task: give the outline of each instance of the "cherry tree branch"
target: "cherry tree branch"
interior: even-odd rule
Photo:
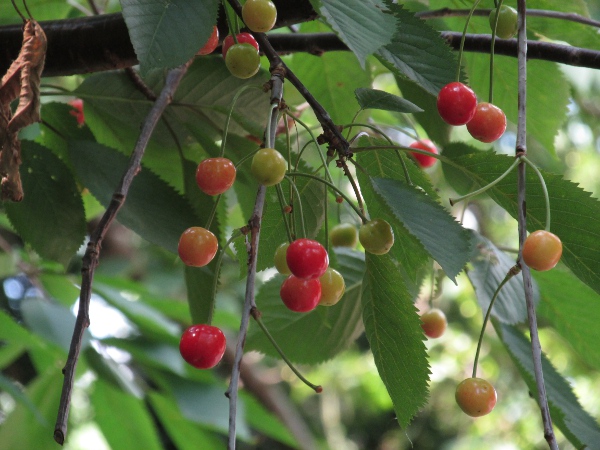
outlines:
[[[236,446],[236,423],[239,379],[244,347],[248,329],[251,310],[255,309],[255,282],[261,223],[266,194],[266,189],[265,185],[260,185],[258,191],[252,216],[249,221],[250,235],[250,241],[248,247],[248,273],[246,283],[246,291],[237,343],[232,368],[230,383],[225,395],[229,398],[229,423],[228,450],[234,450]],[[279,108],[283,95],[283,74],[278,65],[271,63],[271,105],[276,106],[270,110],[271,118],[271,127],[266,131],[269,135],[268,142],[274,142],[278,120]]]
[[[579,23],[595,27],[600,28],[600,22],[574,13],[566,13],[557,11],[533,9],[527,9],[527,16],[551,18]],[[417,12],[415,16],[425,20],[434,18],[449,17],[456,17],[467,16],[471,9],[460,9],[442,8],[437,10]],[[481,9],[477,9],[473,12],[473,16],[481,16],[488,17],[492,10],[483,8]]]
[[[150,138],[163,112],[172,100],[174,94],[190,63],[188,63],[170,71],[166,78],[165,85],[145,120],[139,137],[130,158],[128,166],[112,197],[112,200],[91,236],[82,260],[82,279],[78,312],[66,364],[63,370],[64,380],[54,434],[54,439],[62,445],[65,439],[72,392],[76,369],[85,330],[90,325],[89,308],[94,272],[98,264],[100,251],[103,239],[119,211],[125,202],[130,187],[135,177],[141,169],[141,161]]]
[[[520,162],[517,171],[518,195],[518,223],[519,245],[518,262],[522,269],[522,273],[530,333],[533,363],[538,397],[538,402],[541,412],[544,429],[544,436],[551,450],[558,450],[557,444],[553,429],[548,403],[542,367],[542,352],[538,334],[538,330],[530,269],[524,262],[522,258],[523,244],[527,236],[526,223],[526,162]],[[526,154],[526,108],[528,43],[526,37],[526,0],[518,0],[518,125],[516,147],[516,157]]]

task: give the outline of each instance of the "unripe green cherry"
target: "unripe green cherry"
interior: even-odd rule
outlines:
[[[510,39],[517,33],[518,27],[518,12],[513,8],[502,4],[499,11],[498,21],[496,29],[496,34],[499,38],[506,39]],[[492,31],[495,25],[496,11],[494,7],[489,16],[489,21]]]
[[[245,79],[252,77],[257,73],[260,67],[260,57],[258,51],[251,44],[243,43],[232,45],[227,52],[225,59],[226,65],[232,75],[238,78]]]
[[[274,4],[271,0],[246,0],[246,1],[242,9],[242,17],[247,27],[254,32],[266,32],[272,29],[275,24],[277,16],[277,10]]]
[[[277,249],[274,256],[274,260],[275,266],[278,272],[284,275],[290,275],[291,271],[288,266],[286,259],[287,250],[290,244],[287,242],[280,245]]]
[[[327,306],[332,306],[339,302],[343,295],[345,290],[345,283],[343,277],[339,272],[329,266],[324,274],[319,279],[321,283],[322,291],[321,298],[318,305]]]
[[[267,187],[276,185],[282,181],[285,175],[287,168],[287,163],[284,157],[276,150],[272,148],[262,148],[253,156],[251,167],[251,171],[256,180]]]
[[[342,223],[334,226],[331,230],[329,235],[331,244],[335,247],[346,247],[353,248],[357,246],[358,240],[358,231],[356,227],[352,224],[348,223]]]
[[[386,254],[391,248],[394,242],[393,230],[388,222],[382,219],[374,219],[362,225],[359,230],[359,239],[366,252],[378,255]]]

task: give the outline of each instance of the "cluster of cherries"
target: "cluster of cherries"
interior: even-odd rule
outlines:
[[[224,39],[222,46],[222,55],[231,74],[238,78],[245,79],[252,77],[257,73],[260,67],[259,45],[253,35],[243,31],[235,36],[229,35]],[[263,33],[272,29],[277,19],[277,10],[272,0],[247,0],[242,9],[242,18],[245,24],[251,31]],[[197,55],[207,55],[212,53],[217,47],[219,43],[219,37],[218,28],[214,26],[212,34],[203,47],[198,51]]]

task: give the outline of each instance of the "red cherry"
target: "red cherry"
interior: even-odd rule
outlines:
[[[433,338],[437,338],[443,335],[447,326],[447,320],[445,315],[440,309],[432,308],[421,315],[422,328],[426,336]]]
[[[460,82],[452,82],[443,87],[438,94],[437,103],[438,112],[444,121],[451,125],[463,125],[470,121],[474,116],[477,105],[477,100],[476,95],[472,89]]]
[[[228,190],[234,183],[236,176],[236,169],[232,161],[226,158],[219,157],[217,158],[209,158],[202,161],[198,166],[196,173],[196,180],[197,184],[202,191],[209,195],[216,195],[221,194]]]
[[[219,34],[217,26],[213,26],[213,31],[211,35],[207,41],[201,49],[196,54],[200,56],[211,54],[215,50],[219,43]]]
[[[83,100],[81,99],[75,99],[68,102],[68,104],[75,108],[71,110],[70,109],[69,114],[75,117],[77,121],[78,125],[80,125],[80,126],[84,124],[85,120],[83,109]]]
[[[318,242],[310,239],[297,239],[290,244],[286,253],[286,260],[291,273],[297,277],[303,279],[317,279],[324,274],[328,267],[329,260],[327,252],[323,246]]]
[[[434,154],[438,154],[438,150],[431,140],[427,139],[421,139],[423,140],[416,141],[409,145],[409,147],[421,150],[427,151]],[[427,168],[433,166],[437,160],[436,158],[419,153],[413,152],[412,154],[415,159],[419,165],[423,168]]]
[[[224,334],[219,328],[209,325],[193,325],[186,329],[182,334],[179,347],[181,355],[186,362],[199,369],[206,369],[214,367],[221,360],[226,348],[226,339]]]
[[[280,290],[280,296],[287,308],[296,312],[308,312],[316,308],[320,301],[322,291],[320,279],[301,279],[291,274],[283,283]]]
[[[206,229],[201,227],[191,227],[184,231],[180,238],[178,246],[178,253],[181,259],[186,265],[196,267],[203,267],[210,263],[216,254],[218,247],[218,242],[216,237],[213,233]]]
[[[472,137],[482,142],[490,143],[500,138],[506,129],[507,124],[505,115],[501,109],[491,103],[483,102],[477,105],[475,114],[471,120],[467,123],[467,128]]]
[[[259,52],[259,44],[251,33],[243,32],[236,35],[237,40],[239,44],[247,43],[252,45]],[[223,58],[225,58],[228,50],[235,43],[232,35],[228,35],[224,40],[222,46],[222,52]]]
[[[466,414],[472,417],[479,417],[490,413],[494,408],[497,401],[497,395],[493,386],[486,380],[479,378],[467,378],[458,385],[455,394],[455,398],[457,403]]]

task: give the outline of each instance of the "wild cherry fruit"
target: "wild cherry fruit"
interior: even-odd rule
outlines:
[[[277,248],[274,256],[274,260],[275,266],[278,272],[284,275],[290,275],[291,272],[287,264],[286,257],[287,250],[290,244],[286,242],[282,244]]]
[[[502,136],[507,127],[506,117],[503,111],[492,103],[482,102],[477,105],[475,114],[471,120],[467,123],[467,129],[473,138],[486,143],[490,143]]]
[[[318,305],[327,306],[332,306],[338,303],[345,291],[345,284],[343,276],[339,272],[329,266],[324,274],[319,278],[321,285],[321,297]]]
[[[253,156],[251,167],[251,171],[256,180],[261,184],[267,186],[273,186],[279,183],[283,180],[287,169],[287,163],[284,157],[276,150],[272,148],[262,148]]]
[[[234,44],[228,49],[225,61],[227,67],[232,75],[241,79],[246,79],[255,75],[258,71],[260,67],[260,57],[258,51],[250,44],[245,43],[243,44]]]
[[[560,259],[562,254],[562,243],[559,237],[552,233],[544,230],[539,230],[530,234],[525,241],[523,245],[522,255],[524,261],[529,267],[538,271],[545,271],[554,268]]]
[[[444,86],[440,91],[437,98],[437,108],[440,115],[445,122],[453,126],[463,125],[470,121],[475,114],[477,103],[476,95],[472,89],[460,82],[453,82]]]
[[[259,44],[251,33],[243,32],[236,35],[237,42],[240,44],[247,43],[251,45],[259,52]],[[222,52],[223,58],[226,58],[226,55],[229,49],[235,42],[232,35],[228,35],[224,40],[222,46]]]
[[[423,139],[414,142],[408,146],[411,148],[427,151],[434,154],[438,154],[438,150],[431,140],[427,139]],[[419,165],[423,168],[427,168],[433,166],[437,160],[437,158],[419,153],[413,152],[412,155],[416,160]]]
[[[432,308],[427,311],[421,315],[422,327],[425,335],[431,338],[437,338],[442,336],[447,326],[447,320],[445,314],[440,310],[436,308]]]
[[[358,240],[358,232],[357,228],[353,225],[349,223],[342,223],[334,226],[331,230],[329,235],[331,244],[335,247],[346,247],[353,248],[357,246]]]
[[[319,279],[301,279],[291,274],[283,283],[280,290],[280,297],[288,309],[297,312],[308,312],[316,308],[321,297],[321,283]]]
[[[181,355],[186,362],[199,369],[208,369],[213,367],[219,363],[225,351],[226,345],[226,339],[223,333],[219,328],[209,325],[193,325],[185,330],[182,334],[179,347]]]
[[[382,255],[388,252],[391,248],[394,242],[394,238],[393,231],[388,222],[382,219],[376,219],[368,222],[360,227],[359,232],[359,238],[360,242],[367,252],[378,255]]]
[[[277,10],[274,4],[271,0],[247,0],[242,9],[242,17],[244,22],[249,29],[254,32],[266,32],[272,29],[275,24],[277,16]]]
[[[492,411],[497,401],[497,395],[493,386],[486,380],[479,378],[467,378],[460,383],[457,387],[455,395],[456,402],[463,411],[468,415],[472,417],[478,417],[486,415]]]
[[[219,157],[217,158],[209,158],[204,160],[198,165],[196,173],[196,180],[197,184],[202,191],[209,195],[217,195],[226,192],[234,183],[236,176],[236,169],[232,161],[226,158]]]
[[[503,39],[510,39],[517,33],[518,25],[518,13],[514,8],[504,5],[502,5],[499,12],[498,21],[496,28],[496,36]],[[491,29],[493,30],[495,24],[496,14],[496,10],[494,7],[489,16],[489,21]]]
[[[216,24],[213,28],[212,34],[204,45],[196,54],[200,56],[211,54],[217,47],[219,43],[219,33]]]
[[[85,119],[83,109],[83,100],[81,99],[75,99],[68,102],[68,104],[75,108],[71,110],[70,109],[69,114],[75,117],[79,126],[81,126],[85,123]]]
[[[178,252],[181,259],[186,265],[196,267],[203,267],[210,263],[214,257],[218,249],[218,244],[217,239],[213,233],[206,229],[201,227],[191,227],[184,231],[180,238],[178,246]]]
[[[325,248],[317,241],[309,239],[297,239],[290,244],[286,253],[286,260],[289,268],[292,274],[301,279],[317,279],[323,275],[327,269],[329,262],[328,254]]]

